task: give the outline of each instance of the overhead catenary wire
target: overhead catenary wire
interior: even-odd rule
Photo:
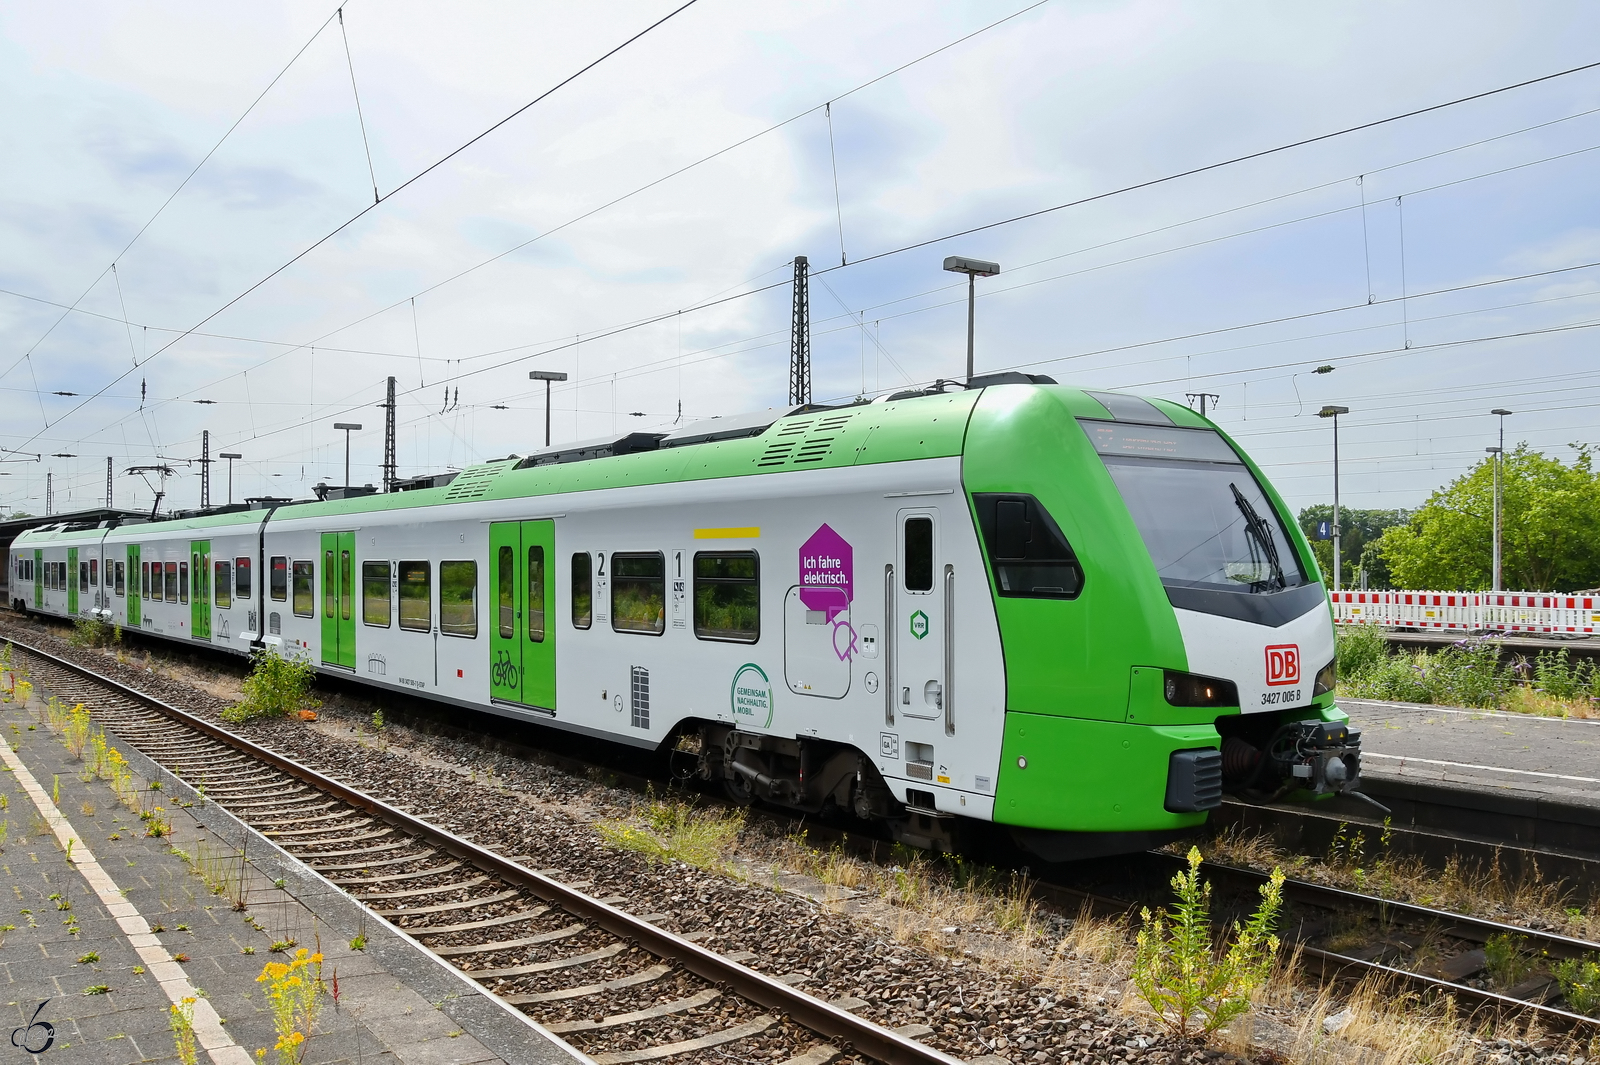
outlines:
[[[837,160],[831,112],[831,101],[823,106],[827,124],[834,191],[835,195],[838,232],[841,254],[841,267],[849,264],[846,254],[842,222],[842,204],[840,193]]]
[[[924,246],[932,241],[921,241],[916,245],[907,246],[907,248],[914,248],[914,246]],[[1486,94],[1476,94],[1470,98],[1461,98],[1464,99],[1479,99]],[[1516,86],[1507,86],[1507,88],[1516,88],[1530,82],[1520,83]],[[1358,126],[1358,128],[1367,128],[1374,123],[1369,123],[1365,126]],[[1413,114],[1421,114],[1421,112],[1408,112],[1408,115]],[[1576,70],[1587,69],[1587,67],[1576,67]],[[1198,171],[1186,171],[1186,173],[1198,173]],[[1549,75],[1549,77],[1560,77],[1560,75]],[[995,224],[1005,224],[1005,222],[995,222]],[[963,232],[973,232],[973,230],[963,230]],[[1547,80],[1547,78],[1538,78],[1538,80]],[[1328,136],[1336,136],[1336,134],[1328,134]],[[1014,221],[1014,219],[1006,219],[1006,221]],[[892,253],[879,253],[882,254],[894,254]],[[1457,103],[1462,101],[1453,101]],[[1589,65],[1594,67],[1594,64]],[[1498,91],[1505,91],[1503,90],[1495,90]],[[1423,109],[1426,110],[1433,110],[1431,109]]]
[[[206,154],[196,164],[134,235],[112,259],[110,265],[95,278],[63,313],[48,328],[38,341],[31,345],[25,354],[31,354],[89,294],[116,262],[125,256],[178,195],[235,131],[334,19],[337,11],[326,19],[228,128]],[[20,363],[20,359],[0,374],[1,381]]]
[[[1208,220],[1273,202],[1316,191],[1333,186],[1346,179],[1340,178],[1297,190],[1260,199],[1245,204],[1148,230],[1075,250],[1055,257],[1060,258],[1084,253],[1153,234]],[[1382,167],[1373,168],[1368,171],[1368,175],[1395,169],[1451,154],[1472,147],[1479,146],[1531,131],[1547,128],[1560,123],[1570,121],[1600,112],[1600,108],[1595,108],[1544,121],[1444,149],[1428,153]],[[1170,249],[1164,249],[1112,263],[1102,264],[1056,277],[1074,276],[1085,273],[1176,251],[1180,251],[1240,235],[1247,235],[1286,225],[1295,224],[1299,222],[1328,216],[1350,208],[1340,208],[1329,211],[1318,212],[1283,221],[1215,237]],[[1568,158],[1595,150],[1597,146],[1590,146],[1578,150],[1560,153],[1535,160],[1526,161],[1465,177],[1437,183],[1409,191],[1406,195],[1416,195],[1460,184],[1467,181],[1478,180],[1507,173],[1527,167]],[[277,344],[289,349],[277,355],[256,364],[255,368],[261,368],[280,357],[306,345],[279,341],[250,341],[252,342]],[[505,353],[523,347],[539,346],[536,344],[531,344],[497,349],[469,356],[457,362],[464,362]],[[1042,283],[1056,278],[1048,278],[1025,283],[1021,286],[1008,286],[1004,288],[991,288],[987,294],[1000,295],[1020,287]],[[887,306],[933,292],[941,291],[952,286],[941,286],[926,292],[899,298],[871,309]],[[372,354],[391,357],[399,357],[397,353],[369,352],[358,349],[336,349],[341,351],[362,354]],[[192,390],[190,394],[216,385],[234,375],[230,374]],[[659,318],[647,318],[629,323],[624,323],[638,327],[653,324]],[[1015,272],[1050,260],[1049,258],[1014,268],[1011,272]],[[788,268],[786,263],[774,268],[771,272]],[[195,334],[199,335],[228,337],[224,334]],[[448,359],[431,358],[427,361],[439,361],[448,362]],[[37,299],[16,293],[9,293],[29,299]],[[682,315],[684,309],[680,309],[671,313]],[[335,330],[323,336],[330,336],[340,330]],[[1354,175],[1360,179],[1367,175]],[[421,361],[420,351],[416,357]],[[692,310],[696,307],[692,305],[687,310]],[[231,338],[248,340],[250,338]],[[0,289],[0,293],[8,291]],[[81,311],[79,313],[94,313]]]
[[[365,125],[347,32],[343,15],[343,5],[336,11],[344,48],[356,110],[371,180],[375,205],[380,202],[379,194],[367,131]]]
[[[687,0],[683,4],[636,33],[425,167],[353,215],[204,317],[192,327],[168,342],[148,357],[146,363],[158,357],[196,329],[220,315],[346,229],[368,213],[566,86],[611,58],[695,4],[699,0]],[[126,370],[75,407],[67,416],[77,413],[127,375]]]
[[[1518,128],[1371,169],[1364,174],[1337,178],[1259,199],[1104,241],[1010,268],[1007,273],[1013,273],[1057,259],[1075,256],[1245,211],[1258,207],[1327,189],[1352,178],[1363,179],[1372,175],[1421,163],[1466,150],[1600,113],[1600,108],[1592,108]],[[363,348],[335,347],[324,342],[327,337],[408,301],[403,300],[379,310],[355,322],[326,333],[313,341],[292,341],[240,336],[236,334],[189,330],[189,336],[281,347],[288,350],[249,368],[259,370],[276,358],[314,343],[328,352],[376,357],[412,359],[414,355],[398,352],[389,352]],[[1467,182],[1505,174],[1528,167],[1566,159],[1597,150],[1599,144],[1560,153],[1410,190],[1405,195],[1414,196]],[[1235,236],[1250,235],[1305,221],[1329,217],[1346,209],[1335,208],[1240,231],[1116,262],[1098,265],[1089,269],[1104,269],[1157,255],[1186,250]],[[117,322],[125,320],[78,306],[71,305],[1,287],[0,294],[67,310],[77,314]],[[961,284],[939,286],[870,307],[865,310],[873,310],[940,291],[964,288]],[[155,329],[159,332],[182,333],[182,328],[144,323],[143,329]],[[194,391],[200,391],[220,383],[244,371],[240,370],[197,387]],[[449,358],[417,355],[418,360],[432,362],[450,362]],[[459,362],[501,353],[505,348],[477,355],[468,355]],[[785,261],[765,272],[769,273],[790,269],[790,261]],[[759,280],[759,276],[712,295],[717,297],[725,292]],[[416,294],[420,296],[448,282],[454,278],[449,278]],[[492,259],[483,261],[469,271],[488,264]],[[517,250],[525,244],[501,254]],[[524,346],[537,346],[539,342]],[[464,276],[465,272],[453,276]]]

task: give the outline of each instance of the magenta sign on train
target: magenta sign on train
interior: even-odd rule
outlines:
[[[799,551],[799,598],[808,610],[823,610],[829,622],[846,609],[853,598],[853,552],[850,544],[828,525],[823,523],[802,545]]]

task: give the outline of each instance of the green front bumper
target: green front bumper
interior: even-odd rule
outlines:
[[[1219,734],[1211,724],[1145,725],[1013,712],[1005,714],[1005,727],[994,814],[995,822],[1023,827],[1074,832],[1135,832],[1177,829],[1204,824],[1206,813],[1170,813],[1164,808],[1170,754],[1179,750],[1220,746]]]

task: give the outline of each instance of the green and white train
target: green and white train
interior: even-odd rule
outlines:
[[[95,528],[41,527],[16,539],[10,560],[14,607],[60,617],[98,617],[157,636],[245,653],[263,645],[309,658],[322,671],[467,709],[532,720],[604,740],[670,751],[681,771],[720,783],[734,796],[815,812],[834,807],[889,824],[907,842],[952,849],[970,821],[1006,825],[1019,845],[1051,861],[1140,848],[1200,825],[1224,792],[1309,797],[1351,789],[1359,779],[1359,734],[1334,703],[1334,627],[1314,558],[1281,500],[1245,453],[1210,422],[1179,405],[1006,374],[870,403],[706,422],[677,431],[553,449],[471,467],[440,487]]]

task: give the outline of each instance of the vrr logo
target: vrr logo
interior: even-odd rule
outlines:
[[[1265,648],[1266,660],[1265,672],[1267,686],[1277,686],[1295,684],[1300,682],[1300,663],[1298,645],[1275,645]]]

